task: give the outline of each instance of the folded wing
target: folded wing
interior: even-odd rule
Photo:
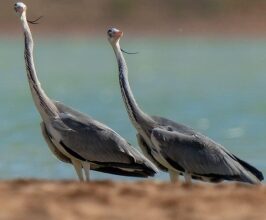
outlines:
[[[185,134],[175,131],[170,131],[162,127],[153,129],[151,137],[153,142],[160,150],[160,154],[172,164],[180,169],[181,168],[190,173],[196,175],[208,177],[214,177],[229,180],[235,180],[252,183],[256,183],[260,181],[256,176],[256,174],[242,166],[234,155],[232,154],[223,147],[210,139],[200,134],[195,133],[189,134]],[[249,166],[253,168],[250,164]]]
[[[60,119],[55,119],[52,123],[54,128],[59,132],[60,132],[62,144],[70,151],[78,156],[82,159],[90,162],[94,162],[98,164],[106,165],[110,164],[111,165],[128,168],[143,169],[148,169],[154,173],[157,171],[156,167],[148,160],[128,143],[127,141],[114,131],[105,125],[77,111],[58,102],[55,103],[60,112]]]

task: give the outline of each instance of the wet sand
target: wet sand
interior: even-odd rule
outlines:
[[[101,181],[86,183],[80,183],[76,181],[53,181],[31,180],[0,181],[0,189],[1,193],[0,200],[0,219],[16,220],[43,219],[57,219],[72,220],[79,219],[100,220],[104,219],[115,220],[135,220],[139,219],[152,220],[162,219],[197,220],[219,219],[224,220],[231,219],[236,220],[245,219],[249,220],[266,219],[266,186],[252,186],[236,184],[221,184],[217,185],[205,184],[198,184],[191,186],[165,183],[152,181],[132,182],[123,182]]]

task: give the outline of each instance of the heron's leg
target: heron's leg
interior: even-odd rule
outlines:
[[[191,180],[191,175],[187,172],[184,173],[185,182],[190,185],[191,185],[192,181]]]
[[[173,183],[177,183],[179,179],[179,172],[171,170],[168,170],[170,178],[170,181]]]
[[[71,161],[73,165],[78,176],[79,180],[83,182],[84,180],[83,174],[82,171],[82,166],[80,162],[80,161],[73,159],[71,159]]]
[[[84,162],[82,165],[84,169],[86,180],[86,181],[90,181],[90,163]]]

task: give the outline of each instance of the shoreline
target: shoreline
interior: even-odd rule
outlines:
[[[237,220],[244,219],[250,219],[254,220],[266,218],[265,208],[266,198],[266,185],[257,186],[243,185],[238,183],[222,184],[194,184],[191,186],[167,183],[147,180],[134,182],[94,181],[87,183],[81,183],[69,180],[65,181],[56,181],[29,179],[24,180],[4,180],[0,182],[0,187],[1,193],[0,202],[1,206],[0,219],[20,220],[37,219],[88,219],[92,220],[111,219],[121,219],[134,220],[138,218],[147,220],[172,219],[186,220],[231,219]]]

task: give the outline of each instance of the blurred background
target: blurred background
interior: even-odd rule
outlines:
[[[106,32],[109,27],[116,27],[125,32],[121,43],[123,48],[140,54],[125,56],[129,69],[129,79],[136,98],[143,110],[152,115],[160,115],[188,125],[226,146],[232,152],[251,163],[266,174],[266,101],[265,97],[266,73],[266,2],[262,0],[196,0],[170,0],[166,1],[152,0],[74,0],[29,0],[24,2],[28,7],[27,14],[29,21],[43,15],[39,25],[30,25],[35,41],[35,63],[42,86],[49,96],[92,116],[115,130],[137,147],[135,132],[126,113],[119,89],[117,65],[112,49],[107,41]],[[0,14],[0,71],[2,75],[0,82],[0,122],[0,178],[5,179],[24,177],[28,178],[77,179],[72,166],[61,163],[52,155],[42,137],[40,130],[40,117],[33,103],[26,78],[23,55],[23,38],[20,22],[13,9],[14,1],[1,1]],[[93,172],[92,179],[125,179],[118,176],[114,176]],[[166,174],[161,173],[156,177],[164,180],[169,179]]]
[[[106,28],[116,25],[134,37],[139,37],[146,35],[159,36],[186,35],[215,35],[222,36],[226,35],[247,36],[260,36],[266,32],[265,21],[266,2],[263,0],[196,0],[169,0],[165,1],[159,0],[74,0],[36,0],[32,1],[27,0],[23,1],[28,5],[28,16],[30,20],[41,15],[44,17],[41,23],[35,30],[48,35],[50,31],[54,35],[62,33],[69,37],[82,33],[91,36],[105,33]],[[17,27],[18,23],[12,9],[14,0],[2,0],[0,9],[1,17],[0,22],[2,29],[12,33],[18,31],[13,27]],[[6,31],[3,31],[6,35]]]

